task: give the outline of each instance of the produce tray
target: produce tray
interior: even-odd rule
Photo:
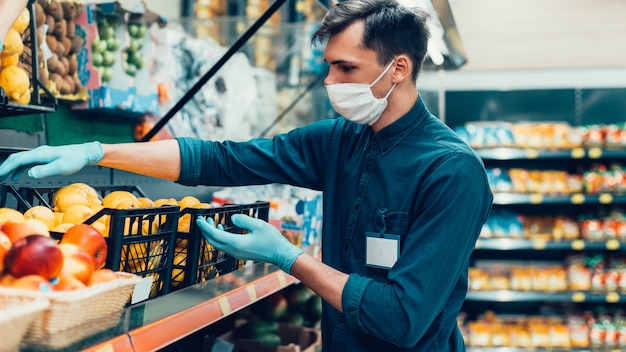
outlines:
[[[40,343],[55,334],[98,320],[109,321],[113,318],[119,318],[130,298],[136,284],[142,280],[138,275],[122,272],[116,272],[118,279],[71,291],[60,291],[44,292],[6,287],[0,286],[0,300],[16,299],[31,300],[43,299],[50,303],[31,323],[23,339],[25,343],[35,342]]]
[[[235,226],[231,220],[233,214],[244,214],[267,221],[269,216],[269,202],[257,202],[252,204],[227,205],[211,208],[186,208],[181,210],[179,227],[177,233],[175,254],[172,266],[172,291],[206,281],[241,268],[245,263],[215,248],[205,239],[195,222],[198,217],[213,218],[216,224],[222,224],[225,231],[241,234],[245,233],[245,230]]]
[[[169,293],[172,266],[179,215],[179,207],[175,205],[164,205],[159,207],[122,209],[103,208],[85,221],[86,224],[92,224],[98,221],[106,221],[109,225],[109,233],[106,239],[108,246],[108,252],[105,267],[117,271],[123,271],[145,277],[151,276],[152,282],[149,299]],[[18,197],[18,210],[23,212],[34,205],[43,205],[51,208],[52,196],[60,187],[54,187],[28,188],[24,187],[17,190],[10,190],[4,191]],[[128,191],[139,197],[145,197],[145,193],[138,186],[107,186],[103,187],[92,187],[103,197],[110,192],[120,190]],[[50,232],[53,238],[60,240],[64,233]]]
[[[34,321],[43,314],[44,310],[49,307],[50,303],[47,299],[40,297],[9,295],[0,295],[0,341],[3,341],[0,345],[0,351],[5,352],[14,351],[18,350],[23,338]]]

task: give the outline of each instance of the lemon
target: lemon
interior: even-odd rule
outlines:
[[[4,40],[2,50],[0,53],[1,56],[21,55],[24,50],[24,45],[20,33],[13,28],[10,28]]]
[[[7,96],[14,101],[20,99],[25,94],[29,93],[30,85],[30,79],[28,73],[23,69],[17,66],[10,66],[3,68],[0,72],[0,86],[4,89]]]

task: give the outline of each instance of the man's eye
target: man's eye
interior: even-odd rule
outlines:
[[[345,66],[341,66],[342,73],[343,72],[347,73],[353,70],[355,68],[353,67]]]

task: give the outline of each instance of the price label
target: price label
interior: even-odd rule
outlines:
[[[283,287],[287,285],[287,281],[284,272],[280,271],[278,271],[277,274],[277,278],[279,282],[280,287]]]
[[[254,285],[251,285],[246,287],[246,290],[248,294],[248,298],[249,298],[251,302],[255,302],[257,300],[257,296],[256,289]]]
[[[609,250],[615,250],[619,249],[620,245],[620,243],[619,241],[615,239],[610,239],[612,240],[607,240],[606,244],[606,248]]]
[[[590,148],[588,152],[588,154],[589,158],[593,158],[596,159],[601,157],[602,155],[602,149],[600,148]]]
[[[223,315],[227,315],[231,313],[232,311],[232,309],[229,301],[227,296],[222,296],[224,297],[219,298],[218,301],[219,306]]]
[[[585,247],[585,242],[582,240],[573,240],[571,244],[571,248],[574,250],[583,250]]]
[[[584,149],[582,148],[574,148],[573,150],[572,148],[571,157],[574,159],[580,159],[584,157],[585,153]]]
[[[536,250],[541,250],[545,249],[547,245],[547,241],[543,240],[533,240],[532,243],[533,248]]]
[[[585,199],[585,197],[584,195],[579,193],[580,194],[576,194],[572,195],[571,199],[571,203],[574,204],[580,204],[584,203]]]
[[[611,204],[613,201],[613,197],[611,194],[607,193],[601,193],[599,197],[599,202],[602,204]]]
[[[611,303],[615,303],[619,302],[620,296],[618,293],[614,292],[609,292],[606,297],[606,302]]]
[[[107,344],[97,349],[96,352],[114,352],[114,349],[112,345],[111,344]]]
[[[535,159],[537,158],[539,154],[537,150],[535,149],[527,149],[526,152],[526,158],[529,159]]]
[[[536,193],[530,195],[530,203],[533,204],[541,204],[543,201],[543,195],[538,193]]]
[[[586,300],[586,296],[585,293],[581,292],[574,292],[572,295],[572,302],[583,302]]]

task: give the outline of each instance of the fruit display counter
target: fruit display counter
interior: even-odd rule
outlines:
[[[60,337],[52,345],[48,340],[32,346],[22,346],[21,352],[48,351],[89,351],[93,352],[112,351],[152,351],[164,348],[198,331],[227,317],[256,302],[297,282],[295,278],[286,274],[273,265],[261,263],[248,264],[245,268],[205,282],[176,291],[157,298],[132,305],[126,308],[120,318],[108,325],[105,318],[100,326],[89,327],[92,331],[79,333],[75,330]]]

